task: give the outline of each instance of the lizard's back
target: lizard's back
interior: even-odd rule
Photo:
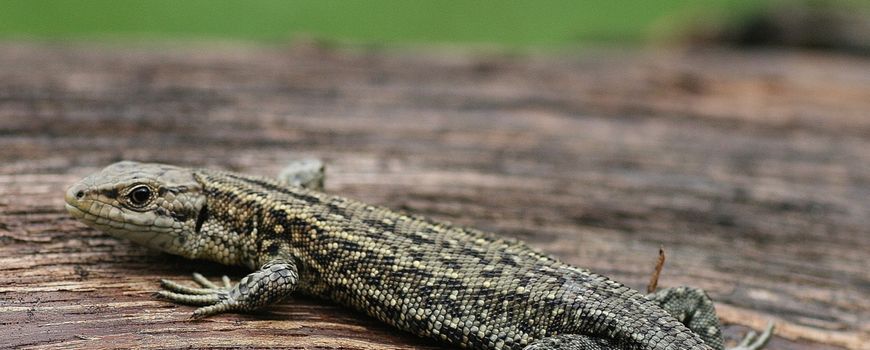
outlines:
[[[259,250],[288,250],[299,266],[300,291],[349,306],[407,331],[465,347],[488,349],[519,349],[537,339],[559,334],[584,334],[604,338],[623,349],[707,349],[699,337],[638,292],[605,277],[563,263],[514,240],[500,238],[487,233],[399,213],[384,208],[300,188],[286,187],[267,179],[218,172],[200,171],[197,177],[216,212],[225,212],[233,208],[245,208],[245,213],[225,218],[242,231],[254,231],[255,235],[245,238]]]

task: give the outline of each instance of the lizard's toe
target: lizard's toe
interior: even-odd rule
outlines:
[[[204,288],[215,289],[219,289],[222,288],[212,282],[202,275],[198,273],[193,273],[192,277],[194,281],[202,287]]]
[[[227,298],[226,293],[219,292],[208,294],[185,294],[162,290],[155,294],[156,297],[169,300],[178,303],[192,305],[199,305],[199,306],[216,304]]]
[[[161,287],[169,291],[178,293],[185,294],[201,295],[214,293],[219,290],[208,288],[199,288],[186,286],[176,282],[170,280],[162,279],[161,282]]]
[[[770,322],[766,328],[765,331],[759,334],[751,330],[740,343],[735,347],[727,350],[758,350],[764,348],[771,339],[774,331],[775,330],[775,326],[773,322]]]
[[[183,294],[188,294],[201,295],[222,292],[227,292],[233,288],[231,281],[226,275],[222,276],[222,282],[220,286],[210,281],[202,275],[198,273],[193,273],[193,279],[200,287],[190,287],[174,281],[165,279],[160,279],[161,287],[167,290]]]
[[[191,316],[191,319],[201,319],[218,314],[228,312],[235,311],[239,311],[237,304],[231,300],[226,299],[219,302],[206,306],[201,307],[196,309]]]

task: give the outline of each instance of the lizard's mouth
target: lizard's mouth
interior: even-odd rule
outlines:
[[[65,202],[65,207],[68,213],[77,219],[81,220],[85,219],[84,218],[85,213],[81,210],[68,202],[66,204]]]
[[[148,227],[143,226],[141,227],[132,223],[114,219],[108,216],[94,215],[90,210],[84,210],[80,207],[82,203],[71,203],[67,202],[65,206],[70,215],[81,221],[89,226],[102,230],[117,236],[129,237],[131,234],[148,232]],[[95,206],[102,207],[107,204],[98,205],[97,203],[91,203],[91,207]],[[96,210],[96,212],[105,212],[108,210]]]

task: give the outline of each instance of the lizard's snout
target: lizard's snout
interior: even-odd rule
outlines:
[[[85,213],[89,211],[89,206],[85,202],[88,192],[88,186],[81,182],[78,182],[68,188],[65,194],[65,208],[72,216],[81,220],[84,220]]]
[[[67,204],[71,205],[76,206],[79,200],[83,199],[85,195],[86,188],[82,183],[77,183],[68,188],[65,195],[65,200]]]

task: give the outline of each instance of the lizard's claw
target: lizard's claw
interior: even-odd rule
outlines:
[[[758,350],[763,348],[771,340],[775,327],[773,322],[769,322],[764,332],[759,334],[754,331],[750,331],[740,343],[735,347],[727,350]]]
[[[194,311],[191,317],[193,319],[199,319],[223,312],[232,311],[237,309],[237,304],[230,296],[233,286],[230,280],[227,276],[222,276],[222,282],[223,286],[219,286],[213,283],[200,274],[194,272],[193,279],[200,287],[191,287],[169,280],[161,279],[161,287],[165,290],[161,290],[155,293],[156,297],[169,300],[176,303],[199,306],[203,306]]]

